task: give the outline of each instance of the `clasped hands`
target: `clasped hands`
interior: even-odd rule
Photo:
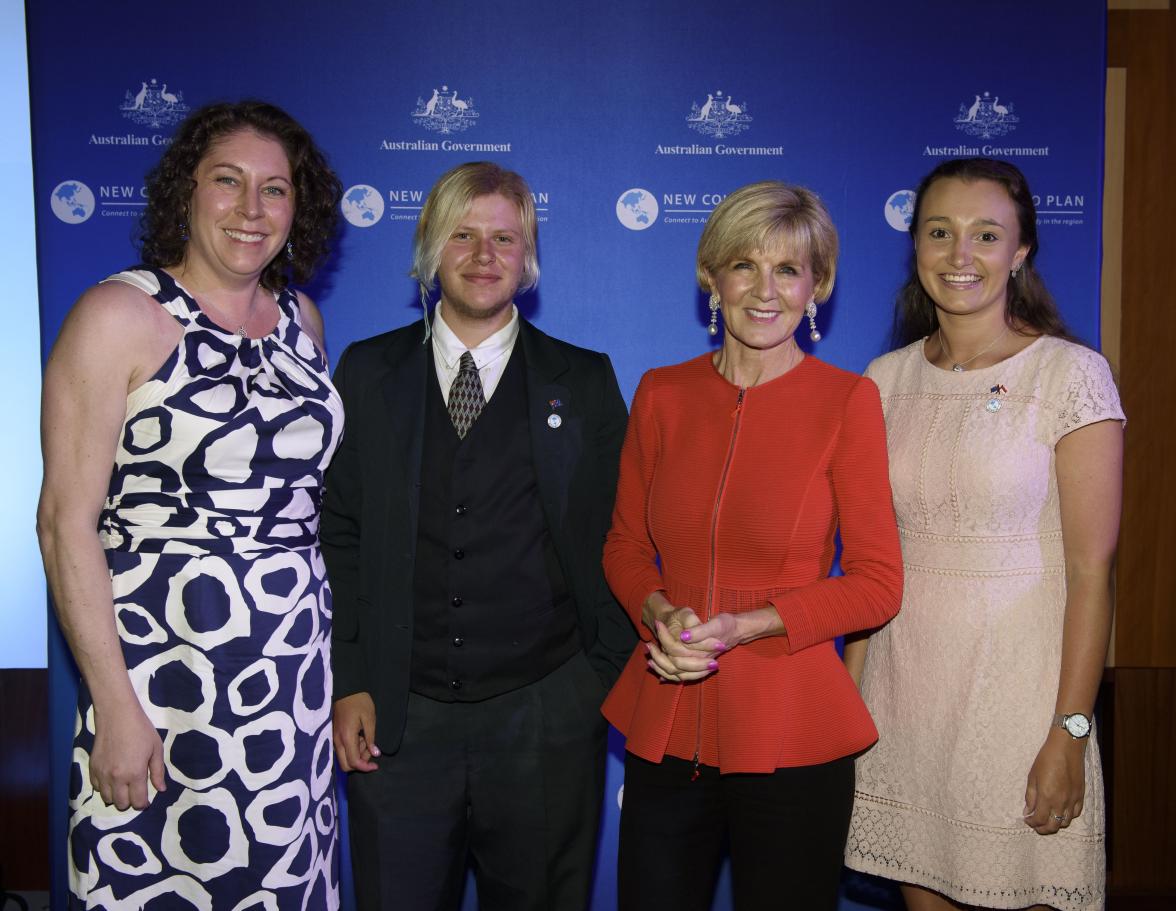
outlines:
[[[718,669],[720,656],[740,644],[758,636],[754,631],[754,612],[740,614],[720,613],[704,623],[690,607],[675,607],[659,590],[648,597],[643,608],[643,621],[655,635],[653,641],[646,643],[648,664],[651,670],[664,680],[678,683],[694,681],[707,677]]]

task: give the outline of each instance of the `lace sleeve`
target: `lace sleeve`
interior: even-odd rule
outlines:
[[[1052,441],[1055,445],[1063,436],[1080,427],[1104,420],[1125,420],[1117,389],[1105,359],[1095,351],[1074,345],[1067,346],[1059,372],[1061,380],[1053,397],[1055,405]]]

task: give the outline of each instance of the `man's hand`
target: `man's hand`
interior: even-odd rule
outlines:
[[[359,692],[335,701],[333,707],[333,738],[339,766],[344,772],[371,772],[378,766],[373,760],[382,754],[375,742],[376,718],[374,703],[368,692]]]

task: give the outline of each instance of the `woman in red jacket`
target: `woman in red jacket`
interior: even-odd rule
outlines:
[[[740,188],[716,207],[700,239],[697,262],[699,286],[711,293],[712,335],[721,313],[725,336],[717,351],[644,375],[633,403],[604,563],[610,585],[644,638],[605,703],[604,714],[628,738],[618,877],[620,909],[709,909],[724,843],[729,841],[736,908],[770,908],[834,908],[853,793],[853,755],[876,740],[876,730],[834,648],[837,635],[882,625],[896,613],[901,597],[901,560],[888,480],[885,434],[878,392],[872,382],[804,355],[793,335],[805,317],[816,342],[816,303],[827,300],[834,284],[838,243],[830,217],[815,194],[772,180]],[[843,577],[829,578],[839,531]]]

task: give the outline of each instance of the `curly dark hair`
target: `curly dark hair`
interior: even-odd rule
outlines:
[[[338,224],[342,185],[307,131],[286,112],[274,105],[254,99],[235,102],[210,104],[193,112],[178,126],[170,146],[146,178],[147,205],[141,221],[140,254],[144,263],[160,267],[175,266],[183,260],[186,244],[184,224],[195,183],[193,176],[199,163],[216,143],[236,131],[251,130],[280,142],[287,154],[294,186],[294,216],[288,240],[293,243],[293,259],[281,253],[264,268],[260,281],[265,288],[276,291],[285,288],[291,277],[298,284],[307,282],[327,255]]]
[[[1029,251],[1016,276],[1009,277],[1006,310],[1006,321],[1020,332],[1029,329],[1036,333],[1073,340],[1049,292],[1034,265],[1038,244],[1035,204],[1026,179],[1021,171],[1011,163],[984,157],[947,159],[925,176],[917,187],[910,232],[914,240],[919,229],[920,208],[926,192],[936,180],[953,178],[968,182],[984,180],[995,182],[1004,188],[1016,210],[1020,243],[1029,245]],[[918,279],[916,257],[912,252],[909,276],[896,297],[893,336],[894,346],[901,347],[934,333],[939,326],[936,307]]]

